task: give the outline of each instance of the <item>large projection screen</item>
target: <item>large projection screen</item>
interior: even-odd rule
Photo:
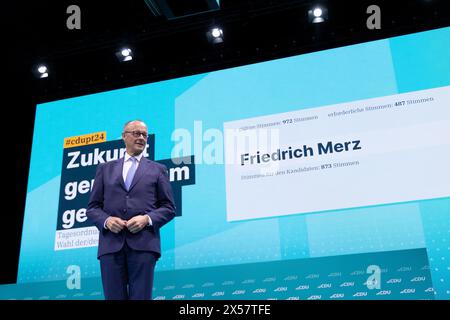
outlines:
[[[154,83],[45,103],[37,104],[17,284],[0,286],[0,297],[7,299],[103,299],[99,263],[96,257],[98,230],[86,219],[85,211],[97,164],[120,156],[124,146],[120,139],[124,122],[139,118],[147,123],[150,135],[145,156],[168,166],[178,208],[177,217],[161,229],[162,255],[155,270],[154,299],[449,299],[450,160],[450,27],[433,30]]]

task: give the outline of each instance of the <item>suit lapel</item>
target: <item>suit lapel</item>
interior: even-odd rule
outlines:
[[[144,174],[147,168],[148,162],[146,158],[142,156],[138,167],[131,183],[129,191],[133,190],[132,189],[136,184],[139,180]]]
[[[119,181],[119,183],[124,190],[127,190],[123,179],[123,172],[124,158],[120,158],[117,162],[114,171],[114,175]]]

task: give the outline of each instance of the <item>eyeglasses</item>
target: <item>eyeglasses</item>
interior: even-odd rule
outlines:
[[[130,133],[134,136],[132,137],[139,138],[142,134],[143,138],[147,139],[148,135],[147,133],[138,131],[123,131],[126,133]]]

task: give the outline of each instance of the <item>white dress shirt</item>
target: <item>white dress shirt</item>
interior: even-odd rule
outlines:
[[[132,156],[127,153],[126,152],[124,157],[123,172],[122,170],[123,177],[123,181],[125,182],[127,174],[130,168],[131,168],[132,162],[130,159]],[[136,171],[139,166],[140,162],[142,158],[143,154],[142,153],[133,157],[137,160],[136,167]]]

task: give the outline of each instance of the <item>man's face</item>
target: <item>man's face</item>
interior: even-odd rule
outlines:
[[[125,143],[127,152],[131,155],[135,156],[141,154],[144,150],[146,146],[147,140],[148,131],[146,126],[143,122],[135,121],[130,123],[126,126],[124,131],[122,137]]]

